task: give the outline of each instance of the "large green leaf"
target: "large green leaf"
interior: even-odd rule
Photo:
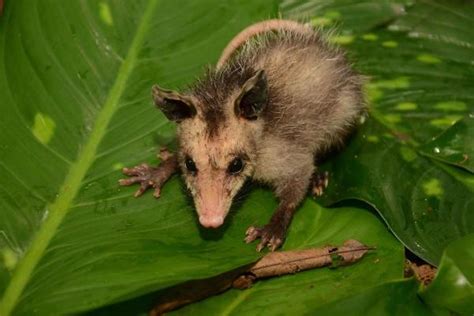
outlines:
[[[355,208],[326,209],[315,206],[314,202],[307,201],[300,212],[296,216],[285,247],[291,249],[304,248],[323,245],[330,241],[336,244],[347,238],[357,238],[370,245],[377,245],[377,250],[367,255],[364,259],[353,266],[336,269],[324,269],[303,272],[299,274],[261,281],[248,290],[231,290],[225,293],[185,307],[171,313],[178,315],[241,315],[309,314],[328,315],[449,315],[448,309],[463,314],[472,314],[473,304],[472,277],[474,257],[472,253],[473,235],[469,235],[451,244],[443,257],[437,277],[429,287],[421,289],[422,300],[418,295],[420,286],[415,280],[400,280],[403,255],[400,247],[376,218],[363,210]],[[87,315],[145,315],[147,310],[157,298],[166,290],[104,308]],[[305,215],[310,210],[316,214],[310,221]]]
[[[166,87],[176,88],[192,81],[206,63],[214,62],[229,39],[246,25],[275,14],[275,4],[269,1],[254,1],[244,4],[234,1],[221,2],[212,0],[179,2],[165,1],[26,1],[8,1],[0,23],[0,107],[3,113],[0,119],[0,168],[1,172],[0,221],[0,315],[63,314],[87,309],[193,278],[207,277],[255,260],[257,256],[254,247],[244,245],[242,240],[246,227],[270,213],[275,204],[271,195],[255,194],[226,228],[214,234],[199,230],[191,205],[182,191],[178,179],[173,179],[164,189],[162,198],[157,202],[150,194],[138,200],[131,198],[133,188],[119,189],[120,167],[154,159],[156,148],[173,141],[174,129],[151,104],[150,87],[157,82]]]
[[[474,233],[450,244],[443,255],[437,275],[433,282],[427,287],[421,290],[421,296],[425,302],[431,305],[448,309],[454,312],[466,315],[472,315],[474,311]]]
[[[352,198],[364,200],[375,207],[399,239],[413,252],[432,263],[437,264],[445,247],[452,241],[474,231],[474,215],[471,211],[474,203],[474,178],[472,174],[464,172],[438,161],[461,164],[468,169],[473,133],[469,127],[472,120],[468,113],[474,113],[474,65],[472,61],[474,42],[474,6],[462,1],[393,1],[365,2],[348,0],[334,1],[311,1],[287,0],[282,3],[283,15],[295,18],[312,18],[313,23],[329,26],[338,25],[339,31],[332,41],[345,45],[359,70],[370,78],[366,87],[369,100],[369,118],[346,150],[325,166],[330,172],[332,180],[325,198],[326,203]],[[440,146],[439,150],[444,149],[442,158],[427,153],[431,146]],[[424,146],[447,128],[463,117],[467,117],[432,143]],[[457,155],[447,157],[449,149],[458,150]]]
[[[247,225],[267,222],[276,204],[270,191],[254,190],[222,230],[211,232],[200,229],[196,222],[191,202],[186,198],[177,176],[166,185],[158,202],[149,194],[137,200],[130,198],[134,188],[118,189],[119,168],[146,160],[155,163],[154,155],[158,147],[173,144],[174,128],[151,106],[149,89],[154,82],[172,88],[180,88],[201,73],[203,64],[214,62],[231,36],[252,22],[277,15],[275,3],[263,0],[249,2],[208,0],[179,2],[151,0],[129,1],[37,1],[17,0],[8,2],[0,22],[0,110],[0,168],[2,177],[0,193],[0,314],[41,315],[72,313],[123,300],[189,280],[206,278],[253,261],[258,257],[253,246],[243,245],[242,238]],[[350,198],[362,199],[374,205],[398,237],[414,252],[436,263],[444,246],[452,240],[473,231],[472,198],[474,183],[470,174],[439,161],[450,161],[447,157],[432,159],[423,145],[472,110],[472,85],[473,9],[462,2],[400,1],[396,2],[321,1],[285,1],[281,7],[285,16],[312,18],[314,24],[340,24],[341,33],[332,40],[347,45],[362,72],[374,77],[367,87],[372,102],[371,116],[347,150],[329,165],[332,177],[327,202]],[[354,219],[356,210],[321,210],[308,200],[292,226],[286,248],[316,245],[365,235],[375,220],[361,210],[361,220]],[[302,276],[317,275],[321,280],[347,276],[344,271],[357,271],[350,287],[336,279],[345,291],[358,291],[393,278],[400,268],[401,251],[378,225],[382,240],[366,239],[381,248],[375,255],[387,262],[386,273],[367,256],[360,264],[346,269],[313,271],[257,285],[263,287],[281,284],[296,291],[297,281],[312,282]],[[321,294],[309,291],[294,300],[306,301]],[[330,283],[326,288],[338,298],[343,298]],[[453,133],[462,139],[470,135],[461,129]],[[448,138],[445,148],[455,148]],[[371,271],[381,279],[371,278]]]
[[[301,209],[296,215],[286,242],[284,249],[303,249],[311,247],[319,247],[329,244],[338,245],[349,239],[356,239],[367,245],[375,246],[376,250],[370,252],[363,257],[361,261],[351,266],[342,267],[335,269],[325,268],[307,271],[295,274],[257,282],[248,290],[230,290],[223,294],[177,310],[175,314],[197,315],[300,315],[311,311],[318,307],[388,281],[401,278],[403,274],[403,266],[404,258],[402,245],[395,239],[375,215],[363,209],[355,208],[348,208],[326,209],[318,206],[314,201],[308,200],[303,205]],[[131,304],[126,302],[105,310],[103,314],[129,315],[149,306],[150,300],[146,297],[142,300]],[[127,310],[127,306],[132,306],[135,310]],[[160,293],[154,295],[159,297]]]

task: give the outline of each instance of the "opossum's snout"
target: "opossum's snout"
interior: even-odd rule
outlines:
[[[191,157],[185,156],[182,166],[187,186],[193,197],[200,224],[204,227],[209,228],[217,228],[223,225],[231,207],[234,197],[245,181],[246,176],[243,172],[245,164],[243,160],[239,157],[232,157],[229,159],[223,159],[222,166],[213,166],[208,163],[208,159],[202,159],[194,161]]]
[[[229,210],[231,202],[231,197],[227,194],[222,182],[215,178],[214,181],[205,181],[205,184],[201,185],[199,192],[194,198],[197,212],[199,217],[199,221],[201,225],[207,228],[219,228],[224,222],[224,220]]]
[[[208,228],[217,228],[221,226],[224,222],[224,216],[218,215],[209,216],[205,215],[200,215],[199,218],[200,224],[205,227]]]

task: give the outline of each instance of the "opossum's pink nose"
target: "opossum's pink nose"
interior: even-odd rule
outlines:
[[[199,216],[199,220],[202,226],[206,227],[207,228],[217,228],[222,225],[224,221],[224,217],[215,215],[213,216],[201,216],[203,215]]]

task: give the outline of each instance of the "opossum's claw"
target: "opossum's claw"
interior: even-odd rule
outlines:
[[[245,241],[246,243],[250,243],[260,237],[261,233],[261,228],[251,226],[247,229],[246,234]]]
[[[141,196],[149,187],[151,185],[145,180],[140,183],[140,188],[135,192],[134,196],[137,197]]]
[[[160,149],[158,156],[161,160],[168,160],[168,159],[173,157],[173,153],[172,153],[165,147],[164,147]]]
[[[266,243],[267,245],[268,240],[263,240],[257,245],[256,250],[257,252],[261,252],[264,247],[265,249]]]
[[[255,249],[259,252],[267,246],[271,251],[274,251],[282,245],[285,238],[286,230],[279,225],[272,224],[270,223],[261,228],[250,226],[246,232],[245,242],[250,243],[259,238],[260,238],[260,242]]]
[[[311,182],[311,192],[314,197],[318,197],[322,195],[325,189],[327,188],[329,179],[329,174],[326,170],[326,172],[315,172],[312,177]]]
[[[161,189],[160,187],[156,187],[154,192],[153,195],[155,198],[159,198],[161,193]]]

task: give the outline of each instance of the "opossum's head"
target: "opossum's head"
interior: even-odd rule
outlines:
[[[167,118],[178,123],[178,132],[179,148],[178,152],[179,164],[187,186],[193,197],[201,226],[216,228],[222,225],[232,203],[233,199],[248,177],[252,176],[255,167],[256,149],[256,141],[261,133],[263,126],[260,116],[268,101],[266,76],[262,70],[248,75],[243,74],[238,78],[225,78],[220,74],[211,75],[199,82],[188,94],[180,94],[176,92],[162,89],[157,86],[153,87],[153,95],[155,103]]]

